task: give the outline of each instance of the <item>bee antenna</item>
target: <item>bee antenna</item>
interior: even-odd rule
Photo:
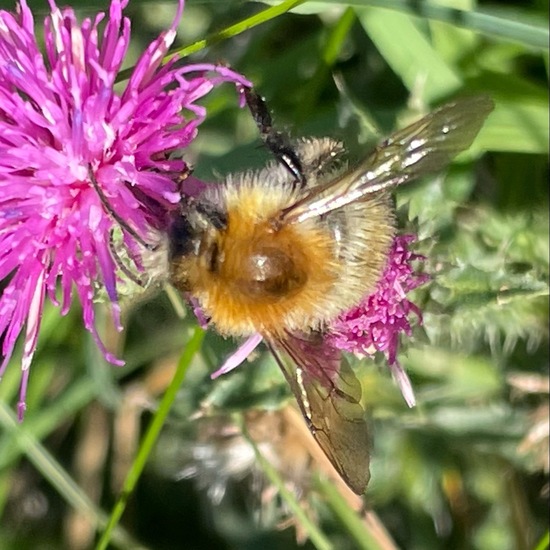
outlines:
[[[149,251],[154,251],[156,246],[148,243],[131,227],[123,220],[113,208],[99,185],[90,167],[89,172],[89,177],[93,187],[96,192],[105,211],[114,219],[116,223],[134,239],[138,243]]]
[[[260,136],[265,145],[272,153],[280,164],[282,164],[298,183],[303,187],[307,184],[300,158],[292,146],[287,135],[274,129],[271,115],[263,98],[252,88],[245,88],[244,93],[247,105],[260,132]]]

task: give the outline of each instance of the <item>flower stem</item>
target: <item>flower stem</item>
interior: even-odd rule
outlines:
[[[105,550],[109,543],[111,536],[123,513],[130,496],[134,490],[166,419],[180,387],[184,380],[187,370],[196,354],[200,350],[205,332],[197,326],[180,359],[174,376],[164,395],[143,439],[136,457],[127,475],[120,495],[114,507],[107,525],[95,550]]]
[[[274,466],[264,457],[253,439],[251,438],[242,415],[236,413],[235,418],[237,423],[241,429],[243,436],[252,447],[259,465],[268,479],[277,489],[280,496],[294,515],[295,518],[304,529],[317,550],[333,550],[334,546],[326,536],[313,521],[309,518],[293,493],[286,487],[284,482]]]
[[[182,47],[173,51],[163,59],[163,63],[165,63],[175,56],[181,59],[199,51],[211,45],[240,34],[252,28],[268,21],[293,9],[308,0],[286,0],[279,4],[265,9],[254,15],[242,20],[237,23],[225,28],[191,44]],[[131,67],[119,72],[116,81],[118,82],[126,80],[132,73],[135,67]]]
[[[308,0],[286,0],[279,4],[268,8],[220,31],[212,34],[203,39],[183,47],[175,51],[172,55],[177,55],[181,58],[188,56],[201,50],[208,46],[240,34],[245,31],[281,15],[303,3]]]

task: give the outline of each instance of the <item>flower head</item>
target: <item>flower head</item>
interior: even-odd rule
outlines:
[[[390,368],[409,406],[414,405],[414,397],[408,377],[397,361],[398,346],[401,333],[412,336],[410,317],[411,312],[422,322],[422,316],[418,307],[407,298],[407,293],[428,281],[429,275],[415,273],[412,262],[425,258],[410,251],[409,246],[416,238],[412,235],[404,235],[395,238],[383,273],[374,292],[368,295],[356,306],[340,315],[333,323],[329,332],[329,343],[336,348],[359,355],[373,356],[377,352],[382,352],[386,357]]]
[[[104,349],[96,330],[93,303],[95,287],[101,286],[109,297],[116,326],[120,328],[117,299],[117,260],[111,249],[112,231],[123,218],[123,241],[133,262],[140,266],[139,242],[145,242],[163,222],[158,212],[174,209],[180,198],[175,181],[187,169],[184,160],[168,157],[170,152],[187,146],[193,139],[206,111],[195,103],[220,83],[228,80],[240,86],[250,84],[228,68],[204,64],[176,67],[174,59],[162,66],[162,60],[175,37],[175,30],[183,9],[182,0],[172,26],[149,45],[137,63],[122,93],[115,93],[114,85],[130,42],[130,21],[121,14],[128,1],[112,0],[107,19],[104,13],[78,23],[73,9],[60,9],[50,0],[51,11],[44,24],[45,54],[40,53],[32,15],[25,0],[21,0],[16,14],[0,10],[0,280],[7,280],[0,302],[0,335],[3,339],[0,377],[9,361],[19,334],[25,329],[19,416],[23,413],[29,368],[36,346],[44,302],[47,296],[65,315],[71,304],[74,288],[82,304],[84,323],[110,362],[121,363]]]

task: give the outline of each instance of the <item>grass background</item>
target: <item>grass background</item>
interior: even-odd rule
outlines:
[[[367,494],[370,515],[355,512],[356,504],[313,468],[297,476],[304,489],[297,495],[277,487],[310,451],[305,436],[287,440],[281,435],[296,428],[288,417],[289,391],[269,357],[263,353],[230,375],[213,382],[208,376],[236,344],[196,330],[192,315],[180,318],[166,294],[151,291],[124,300],[125,333],[111,333],[107,312],[101,317],[106,338],[127,364],[119,369],[105,363],[81,325],[78,306],[62,319],[55,308],[46,308],[38,350],[34,361],[25,423],[18,425],[13,414],[19,375],[17,356],[0,386],[0,547],[4,549],[94,548],[116,503],[130,468],[136,486],[127,503],[110,543],[112,548],[294,548],[301,536],[307,548],[369,548],[515,550],[548,548],[548,469],[548,3],[541,0],[488,2],[407,2],[403,0],[304,3],[292,14],[260,16],[261,24],[247,30],[247,19],[269,6],[257,2],[189,0],[180,26],[179,45],[188,45],[213,35],[206,48],[200,43],[189,60],[225,61],[252,80],[270,105],[278,125],[296,135],[329,135],[346,141],[353,159],[383,136],[458,93],[481,91],[492,95],[497,106],[472,149],[443,174],[397,190],[396,200],[402,231],[416,231],[432,282],[415,293],[426,320],[399,356],[415,387],[419,406],[409,411],[381,361],[356,364],[373,431],[372,477]],[[197,176],[212,180],[230,172],[261,166],[268,156],[246,111],[237,108],[235,91],[228,85],[205,98],[209,115],[187,157],[195,166]],[[133,56],[171,23],[175,4],[132,1],[126,11],[133,21]],[[33,1],[37,23],[45,16],[45,2]],[[85,4],[79,12],[88,16],[106,6]],[[220,32],[236,24],[235,36],[221,40]],[[134,459],[143,435],[149,434],[139,460]],[[151,427],[160,431],[156,445]],[[285,530],[277,527],[290,517]]]

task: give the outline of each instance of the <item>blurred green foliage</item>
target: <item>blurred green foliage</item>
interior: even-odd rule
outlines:
[[[424,324],[404,346],[400,359],[410,374],[419,406],[408,410],[382,361],[357,364],[374,436],[372,476],[366,499],[399,549],[543,550],[548,526],[548,263],[548,3],[544,0],[487,2],[468,0],[423,2],[329,1],[306,2],[296,10],[196,52],[191,60],[225,61],[252,80],[272,108],[277,124],[294,135],[329,135],[346,141],[353,159],[382,137],[456,94],[482,91],[492,96],[497,106],[473,147],[443,174],[396,191],[401,230],[416,232],[431,282],[415,293],[424,315]],[[107,366],[80,324],[78,308],[62,319],[55,308],[47,308],[32,373],[25,423],[17,426],[12,413],[19,373],[16,357],[0,385],[0,548],[87,548],[95,538],[94,526],[111,509],[137,443],[195,323],[190,316],[180,320],[165,294],[149,293],[127,303],[124,341],[115,335],[111,343],[126,360],[125,368]],[[264,352],[228,376],[211,382],[209,375],[237,344],[208,333],[181,389],[170,418],[112,544],[119,548],[293,548],[297,534],[317,529],[320,536],[304,547],[386,548],[356,516],[321,484],[303,496],[306,523],[279,531],[276,526],[292,507],[290,498],[265,491],[274,482],[253,455],[249,442],[234,437],[242,420],[253,409],[275,410],[287,401],[288,389],[274,364]],[[186,158],[194,164],[197,176],[213,181],[231,172],[260,166],[269,158],[246,111],[238,108],[233,87],[216,90],[205,102],[209,115]],[[257,2],[189,0],[180,26],[179,45],[190,44],[251,16],[267,6]],[[133,18],[134,57],[173,19],[175,4],[132,0],[126,11]],[[209,425],[190,421],[198,410],[217,416]],[[86,15],[105,6],[74,1]],[[38,14],[46,12],[45,2],[33,1]],[[228,441],[241,441],[234,453]]]

